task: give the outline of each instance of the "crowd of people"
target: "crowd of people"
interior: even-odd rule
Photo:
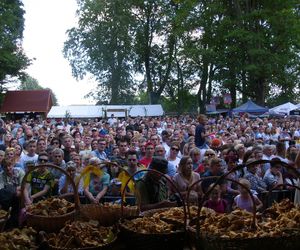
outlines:
[[[73,193],[73,188],[70,184],[70,178],[79,183],[78,192],[83,202],[92,203],[120,200],[122,189],[128,197],[137,197],[127,202],[139,202],[141,210],[178,205],[184,200],[197,201],[209,190],[210,194],[203,204],[219,212],[225,212],[238,207],[252,212],[252,194],[258,209],[263,208],[263,195],[272,190],[282,191],[287,189],[291,195],[295,196],[295,186],[299,184],[296,173],[300,173],[300,119],[291,117],[277,118],[259,118],[251,119],[246,115],[234,118],[220,116],[208,118],[203,114],[196,117],[188,115],[176,117],[155,117],[117,118],[112,115],[109,119],[82,120],[70,119],[66,121],[49,119],[41,120],[28,119],[0,121],[0,202],[3,209],[14,207],[16,211],[19,206],[20,196],[24,196],[25,207],[53,195],[67,196]],[[66,171],[70,176],[65,175],[58,169],[44,167],[34,168],[49,162]],[[228,172],[228,179],[221,182],[211,190],[218,178],[208,178],[214,176],[220,176]],[[84,178],[80,178],[89,166],[94,166],[95,170],[88,172]],[[24,190],[21,194],[21,184],[26,172]],[[259,160],[270,161],[257,164],[249,164]],[[230,171],[237,166],[241,166],[237,171]],[[291,167],[285,169],[284,164]],[[124,186],[125,181],[128,185]]]

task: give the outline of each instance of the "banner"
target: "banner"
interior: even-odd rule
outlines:
[[[224,94],[224,104],[231,104],[232,103],[232,99],[230,94],[226,93],[228,94]]]

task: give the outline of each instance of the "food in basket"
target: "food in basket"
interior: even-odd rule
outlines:
[[[243,210],[235,210],[228,214],[220,214],[212,215],[210,214],[200,221],[200,230],[203,236],[215,238],[231,239],[244,238],[242,239],[252,238],[275,237],[287,236],[290,234],[299,234],[300,230],[300,208],[294,206],[290,201],[284,200],[279,203],[274,203],[271,207],[267,209],[268,214],[270,213],[274,216],[270,217],[257,216],[256,226],[254,229],[252,223],[253,214]]]
[[[278,203],[277,202],[273,203],[273,205],[265,210],[264,212],[265,216],[266,216],[270,217],[275,218],[281,214],[291,210],[293,208],[295,208],[295,206],[293,202],[292,203],[289,199],[285,199]]]
[[[31,214],[44,216],[48,216],[50,217],[63,215],[73,211],[75,209],[75,205],[73,203],[66,201],[68,200],[57,198],[49,198],[49,199],[38,201],[40,202],[31,205],[27,208],[27,212]]]
[[[180,224],[184,224],[184,211],[183,207],[173,207],[171,208],[165,209],[161,211],[158,211],[153,214],[153,217],[158,218],[167,222],[173,223],[172,222]],[[200,212],[200,216],[205,216],[208,214],[215,214],[215,211],[211,209],[204,207],[203,207]],[[190,219],[196,218],[197,216],[198,207],[194,206],[191,206],[190,209],[190,213],[191,217]],[[186,212],[188,212],[187,209],[186,207]]]
[[[0,209],[0,219],[5,217],[7,215],[7,211]]]
[[[127,206],[123,206],[123,216],[126,217],[137,216],[139,213],[138,207],[137,206],[133,206],[125,205]],[[102,205],[101,206],[105,209],[112,210],[117,213],[118,217],[121,217],[121,204],[109,202],[107,202]]]
[[[17,250],[19,249],[26,250],[37,249],[36,242],[36,231],[31,228],[25,228],[21,229],[13,229],[12,231],[0,233],[0,243],[1,249],[13,249]]]
[[[165,220],[168,222],[172,222],[182,224],[184,223],[184,211],[182,207],[175,207],[169,209],[154,213],[153,216],[155,218],[162,219],[160,220]]]
[[[140,217],[142,218],[138,218],[131,220],[125,220],[125,221],[122,225],[129,230],[139,233],[146,234],[160,234],[171,233],[176,231],[174,225],[168,223],[163,221],[158,218],[152,217]]]
[[[106,202],[100,205],[104,206],[102,207],[117,208],[121,208],[121,204],[117,203],[110,202]],[[134,206],[124,205],[124,208],[137,209],[137,206]]]
[[[114,234],[111,227],[103,227],[98,225],[98,222],[94,221],[84,222],[80,221],[76,221],[71,223],[67,224],[62,228],[58,234],[53,233],[48,235],[48,242],[50,246],[63,248],[68,249],[80,248],[95,247],[99,247],[111,243],[115,238]]]

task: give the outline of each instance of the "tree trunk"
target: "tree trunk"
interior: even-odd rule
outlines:
[[[208,79],[208,64],[205,60],[203,63],[202,73],[202,77],[201,77],[199,89],[197,94],[198,96],[198,104],[199,102],[200,113],[206,114],[206,109],[205,105],[206,105],[207,98],[206,93],[207,95],[206,88],[206,87]]]
[[[265,104],[265,79],[261,78],[260,78],[256,80],[257,91],[256,100],[257,104],[264,106]]]

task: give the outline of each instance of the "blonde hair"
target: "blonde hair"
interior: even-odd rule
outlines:
[[[248,189],[250,190],[251,186],[250,182],[246,179],[245,178],[241,178],[240,180],[239,178],[239,183],[243,185]],[[245,188],[241,186],[239,186],[242,188]]]

